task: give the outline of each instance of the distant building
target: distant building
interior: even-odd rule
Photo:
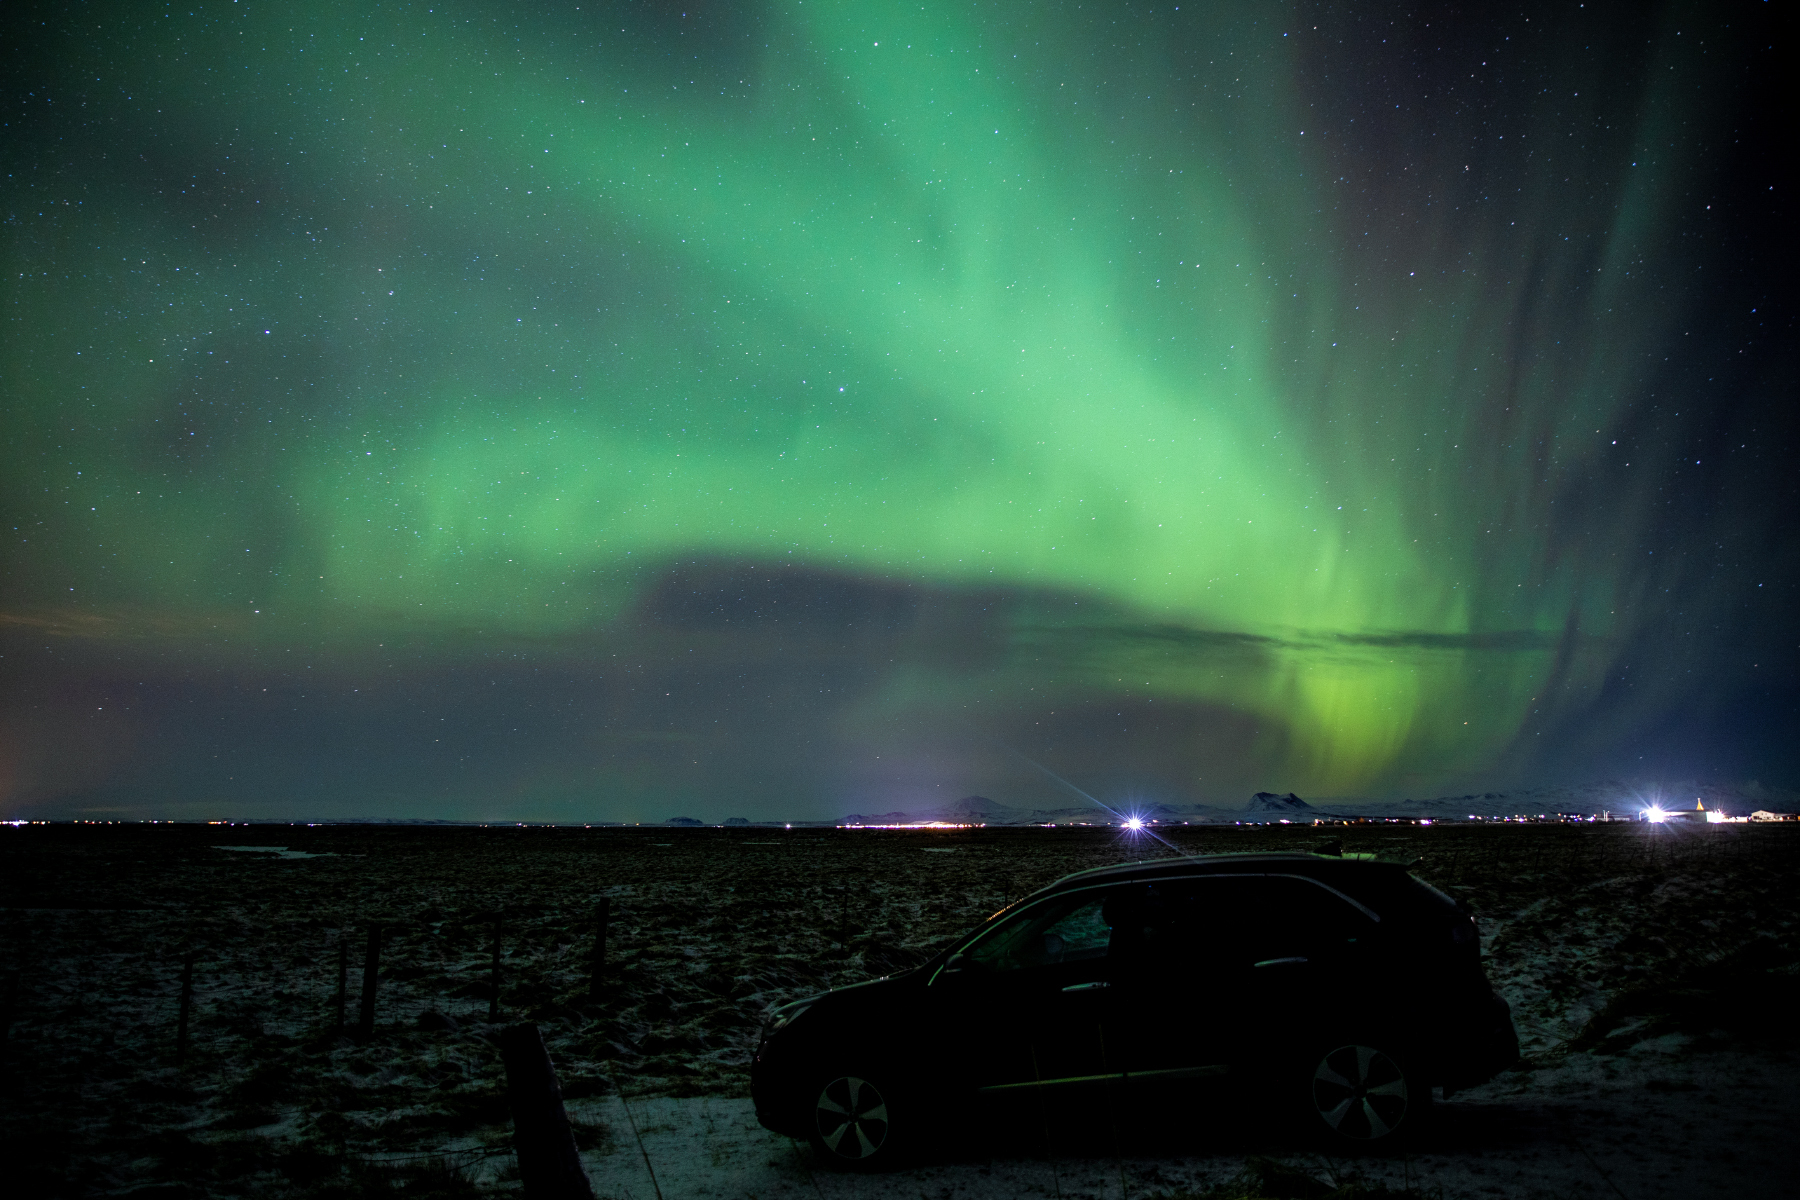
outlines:
[[[1750,816],[1750,820],[1757,822],[1782,821],[1794,821],[1800,818],[1797,814],[1785,813],[1779,813],[1767,810],[1756,810]]]

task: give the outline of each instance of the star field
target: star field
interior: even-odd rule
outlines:
[[[1783,772],[1793,768],[1792,340],[1770,128],[1777,52],[1765,14],[1552,7],[1460,17],[1318,6],[1009,5],[516,6],[229,3],[52,7],[9,15],[4,463],[8,812],[612,819],[878,811],[980,791],[1028,804],[1044,786],[1012,750],[1116,793],[1177,803],[1268,787],[1311,795],[1417,795],[1569,774]]]

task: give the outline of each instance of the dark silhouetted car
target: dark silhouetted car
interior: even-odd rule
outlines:
[[[1230,1101],[1248,1097],[1341,1148],[1390,1146],[1410,1137],[1427,1117],[1434,1085],[1448,1092],[1487,1080],[1519,1057],[1511,1013],[1484,976],[1474,922],[1451,899],[1394,864],[1286,853],[1173,858],[1086,871],[1066,877],[991,918],[917,969],[788,1004],[769,1015],[752,1066],[752,1090],[759,1120],[772,1131],[809,1140],[825,1161],[866,1170],[902,1160],[969,1104],[1045,1100],[1061,1106],[1110,1105],[1121,1095],[1193,1102],[1215,1087]]]

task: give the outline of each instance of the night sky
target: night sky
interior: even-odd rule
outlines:
[[[1611,777],[1800,780],[1791,202],[1790,60],[1770,4],[1447,6],[1068,4],[396,4],[209,2],[5,5],[4,220],[0,817],[416,817],[529,820],[804,819],[922,807],[976,793],[1023,807],[1071,803],[1031,760],[1111,802],[1240,804],[1255,789],[1392,799]]]

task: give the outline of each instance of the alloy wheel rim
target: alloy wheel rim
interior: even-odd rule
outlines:
[[[1394,1058],[1375,1048],[1363,1045],[1344,1045],[1322,1056],[1312,1078],[1312,1099],[1319,1117],[1337,1134],[1357,1141],[1374,1141],[1391,1135],[1404,1121],[1409,1103],[1409,1089],[1406,1075]]]
[[[888,1135],[888,1117],[885,1098],[874,1085],[859,1077],[845,1076],[831,1080],[822,1088],[817,1101],[815,1121],[821,1139],[826,1148],[839,1157],[852,1160],[867,1158],[880,1150]]]

